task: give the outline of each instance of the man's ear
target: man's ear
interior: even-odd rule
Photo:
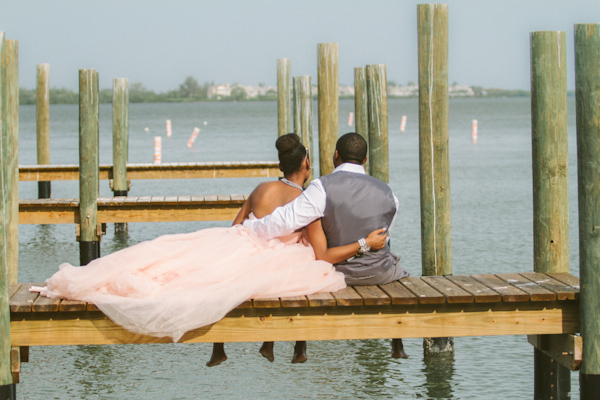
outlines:
[[[364,165],[367,161],[368,157],[365,157],[363,161],[362,160],[362,165]]]
[[[338,150],[336,149],[334,153],[334,159],[336,159],[336,161],[339,157]]]

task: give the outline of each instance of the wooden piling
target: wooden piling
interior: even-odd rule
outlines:
[[[368,107],[367,88],[366,73],[365,68],[359,67],[354,68],[355,114],[355,132],[362,136],[369,145],[368,120]],[[364,165],[366,173],[370,175],[370,157],[369,152],[367,152],[368,156],[367,161]]]
[[[318,119],[320,176],[330,174],[334,170],[333,161],[333,156],[339,135],[339,96],[338,73],[338,43],[320,43],[318,46]]]
[[[278,100],[278,136],[281,136],[291,132],[290,111],[290,84],[291,60],[288,58],[277,59],[277,78]]]
[[[312,95],[312,76],[300,76],[294,78],[294,132],[299,135],[301,141],[307,149],[312,163],[314,155],[313,150],[313,115],[312,104],[313,100]],[[310,178],[305,182],[305,188],[313,178],[313,170],[311,170]]]
[[[419,92],[419,155],[420,177],[421,227],[422,275],[452,275],[452,259],[449,154],[449,139],[448,122],[449,106],[448,83],[448,4],[417,4]],[[425,355],[454,352],[454,338],[426,338],[423,343]]]
[[[127,176],[128,146],[128,79],[122,78],[118,78],[113,80],[113,107],[112,111],[113,123],[113,185],[112,189],[115,197],[120,196],[127,196],[128,191]],[[128,229],[128,223],[115,223],[115,232],[126,232]]]
[[[7,187],[10,188],[5,199],[6,203],[6,214],[7,218],[6,225],[8,242],[7,255],[8,278],[10,286],[16,284],[18,280],[18,222],[19,204],[18,189],[19,179],[18,156],[19,124],[19,83],[18,60],[18,41],[14,40],[6,40],[6,68],[7,78],[6,82],[7,88],[7,133],[4,135],[6,148],[6,158],[5,162],[7,173],[6,177]]]
[[[581,293],[580,298],[580,330],[583,341],[583,353],[580,374],[580,395],[582,400],[595,399],[600,391],[600,318],[598,314],[600,307],[600,237],[598,233],[600,229],[600,165],[600,110],[598,102],[600,98],[600,24],[576,24],[574,29],[575,37],[576,110],[578,169],[579,222],[580,278]]]
[[[388,116],[386,67],[382,64],[376,65],[367,65],[366,70],[367,96],[369,149],[368,156],[370,160],[370,175],[389,184],[389,158],[388,135]]]
[[[37,64],[37,101],[36,106],[37,128],[37,160],[38,164],[45,165],[50,164],[49,115],[50,110],[49,105],[49,74],[50,64]],[[50,182],[38,182],[38,198],[42,199],[51,197],[51,186]]]
[[[531,94],[532,140],[533,199],[534,243],[534,271],[543,273],[569,272],[569,223],[567,89],[566,37],[564,32],[554,31],[530,33],[531,57]],[[570,399],[570,371],[537,348],[534,348],[534,399]]]
[[[10,311],[8,295],[9,277],[6,251],[7,247],[6,204],[7,206],[6,197],[10,189],[7,185],[7,181],[6,177],[7,171],[5,140],[7,133],[8,94],[7,87],[7,70],[6,66],[7,58],[5,33],[0,31],[0,132],[1,136],[0,145],[0,211],[0,264],[0,395],[2,395],[2,399],[14,399],[14,393],[15,387],[13,383],[11,369]]]
[[[80,198],[80,265],[85,265],[94,259],[100,257],[99,246],[99,238],[97,234],[97,203],[99,184],[99,170],[98,147],[99,126],[98,77],[97,72],[93,69],[81,69],[79,73],[79,147],[80,169],[79,176]]]

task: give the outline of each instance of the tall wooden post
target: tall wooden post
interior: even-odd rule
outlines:
[[[301,141],[307,149],[312,163],[313,157],[313,122],[312,99],[312,76],[300,76],[293,78],[294,92],[294,132],[299,135]],[[312,169],[310,176],[304,185],[307,186],[314,177]]]
[[[7,150],[5,146],[7,133],[8,111],[7,68],[6,69],[7,57],[5,33],[0,31],[0,132],[1,136],[0,145],[0,265],[0,399],[15,400],[15,386],[12,379],[11,366],[10,314],[8,294],[9,281],[7,253],[7,228],[6,209],[7,203],[6,199],[10,190],[6,177],[8,173],[7,162]]]
[[[600,24],[576,24],[575,29],[575,53],[577,133],[579,216],[580,283],[580,330],[583,341],[583,353],[580,374],[580,395],[582,400],[595,400],[600,392],[600,318],[598,312],[600,308],[600,238],[598,231],[600,227],[600,68]]]
[[[128,135],[129,131],[128,122],[128,79],[122,78],[118,78],[113,80],[113,100],[112,102],[113,108],[112,112],[113,122],[113,188],[114,196],[127,196],[128,191],[127,176],[128,146]],[[115,223],[115,232],[126,232],[128,229],[128,223]]]
[[[368,157],[370,160],[370,174],[374,177],[383,181],[389,184],[389,158],[388,135],[388,119],[386,67],[382,64],[376,65],[368,65],[366,69],[368,121],[368,128],[369,148]]]
[[[450,194],[448,115],[449,111],[448,78],[448,6],[444,4],[421,4],[417,6],[418,38],[419,102],[419,155],[420,177],[422,269],[422,275],[452,275],[451,217]],[[424,349],[426,354],[452,352],[454,348],[454,338],[424,339]]]
[[[18,41],[14,40],[6,40],[7,106],[7,132],[5,136],[6,140],[6,162],[7,173],[6,177],[7,185],[10,189],[6,198],[7,231],[8,245],[7,249],[8,279],[10,285],[16,284],[18,280],[18,214],[19,208],[18,185],[19,181],[18,174],[18,151],[19,129],[19,81],[18,58]]]
[[[564,32],[549,31],[547,32],[534,32],[530,35],[531,57],[531,94],[532,140],[533,199],[534,241],[534,270],[541,273],[562,272],[569,272],[569,227],[568,160],[567,93],[566,37]],[[534,399],[570,399],[570,370],[534,347]]]
[[[288,58],[277,59],[277,78],[278,100],[278,136],[281,136],[291,132],[290,111],[290,84],[291,60]]]
[[[365,68],[359,67],[354,68],[354,80],[355,102],[355,132],[362,136],[369,145],[368,118],[368,108],[367,85]],[[366,173],[370,175],[370,157],[371,157],[367,151],[368,156],[367,161],[364,165]]]
[[[338,72],[338,43],[320,43],[318,46],[318,120],[320,175],[324,176],[334,171],[333,160],[333,156],[339,133],[339,95]]]
[[[50,64],[37,64],[37,101],[36,105],[37,123],[37,160],[38,164],[50,164],[49,115],[49,74]],[[38,198],[42,199],[51,197],[51,186],[50,182],[43,181],[38,183]]]
[[[98,77],[97,72],[93,69],[81,69],[79,73],[79,147],[80,169],[79,177],[80,197],[80,265],[85,265],[94,259],[100,257],[99,246],[99,237],[97,233],[97,203],[99,184],[99,169],[98,148],[99,126]]]

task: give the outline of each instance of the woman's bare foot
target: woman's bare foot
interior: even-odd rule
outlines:
[[[306,341],[297,341],[294,348],[294,354],[291,362],[294,363],[303,363],[307,361],[306,349],[307,349]]]
[[[214,343],[213,346],[213,351],[211,357],[211,359],[206,364],[206,366],[210,367],[218,365],[227,360],[227,357],[224,350],[224,343]]]
[[[273,352],[274,342],[264,342],[259,351],[262,356],[266,358],[271,362],[275,361],[274,360],[274,354]]]
[[[392,339],[392,354],[391,354],[393,358],[401,358],[405,359],[409,358],[409,357],[404,350],[403,346],[402,339]]]

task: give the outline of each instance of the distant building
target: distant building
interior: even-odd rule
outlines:
[[[207,96],[208,94],[208,98],[211,98],[215,96],[225,97],[229,97],[231,95],[231,91],[232,89],[228,82],[227,84],[222,84],[217,86],[211,85],[213,86],[209,86]]]

